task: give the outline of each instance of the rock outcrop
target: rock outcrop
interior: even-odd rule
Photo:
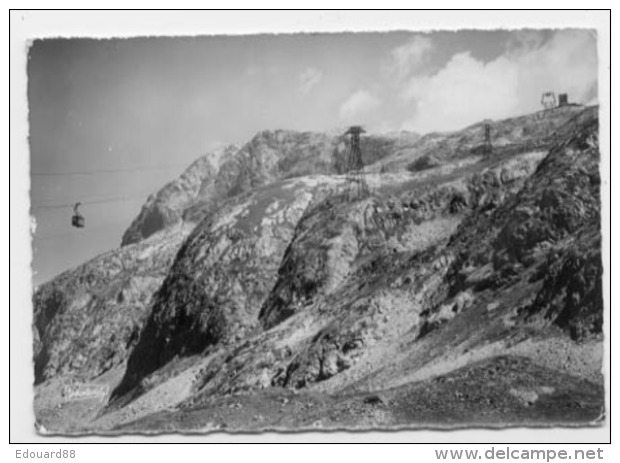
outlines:
[[[183,219],[183,211],[200,199],[212,197],[212,192],[218,170],[217,161],[228,158],[239,149],[234,145],[230,145],[215,152],[204,155],[192,163],[179,178],[167,184],[155,194],[148,197],[140,212],[123,235],[121,245],[125,246],[142,240],[161,230],[177,224]]]
[[[258,327],[258,311],[274,283],[277,270],[283,254],[291,239],[297,222],[310,203],[334,182],[330,178],[317,177],[280,181],[229,201],[214,214],[204,219],[194,230],[180,249],[168,276],[157,293],[151,315],[129,361],[126,377],[116,393],[120,395],[138,384],[140,380],[176,356],[186,356],[200,352],[210,345],[242,340]]]
[[[94,378],[125,361],[128,354],[137,342],[144,321],[148,316],[152,296],[160,286],[171,265],[180,246],[190,230],[181,226],[155,235],[144,241],[99,256],[73,270],[67,271],[39,287],[34,296],[34,321],[33,328],[34,342],[35,382],[40,383],[57,376],[66,376],[87,379]]]
[[[529,283],[539,282],[543,284],[535,300],[521,311],[531,320],[537,314],[570,330],[576,340],[602,332],[602,268],[600,236],[600,186],[598,136],[598,121],[595,109],[588,109],[580,116],[580,120],[572,121],[570,135],[556,144],[518,194],[488,217],[471,216],[452,239],[451,246],[460,251],[450,270],[449,276],[453,283],[449,291],[453,294],[469,288],[476,290],[491,288],[496,289],[517,284],[526,276]]]

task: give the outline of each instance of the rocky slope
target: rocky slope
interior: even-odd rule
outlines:
[[[126,273],[97,274],[91,288],[79,289],[81,271],[68,272],[35,294],[35,321],[40,357],[37,415],[40,424],[53,431],[187,430],[395,426],[588,423],[602,416],[602,294],[597,108],[571,109],[495,122],[498,142],[491,157],[476,150],[478,128],[424,138],[370,137],[365,142],[372,163],[368,180],[373,195],[355,202],[347,201],[337,161],[346,148],[342,140],[328,135],[263,132],[225,161],[215,175],[206,174],[204,193],[180,194],[175,207],[179,229],[165,225],[156,235],[84,265],[106,268],[108,260],[126,256]],[[146,261],[136,259],[140,252],[163,257],[155,264],[157,281],[138,289],[147,303],[118,298],[117,285],[131,273],[146,272]],[[58,387],[69,377],[106,385],[106,403],[62,399]],[[124,332],[131,327],[118,345],[93,330]],[[433,164],[421,169],[410,166],[426,154],[433,154]],[[71,361],[79,354],[90,360],[87,366]],[[112,363],[106,365],[104,347],[114,352]],[[87,301],[83,294],[98,294],[97,303]],[[164,201],[173,204],[176,193]]]
[[[121,245],[123,246],[138,242],[161,230],[176,224],[182,220],[183,211],[199,199],[211,197],[217,173],[217,160],[228,157],[238,149],[235,145],[230,145],[215,152],[204,155],[190,165],[179,178],[167,184],[155,194],[148,197],[139,214],[133,221],[123,235]]]
[[[136,384],[138,380],[161,367],[175,356],[185,356],[198,353],[211,345],[240,341],[258,328],[257,311],[274,283],[277,270],[283,254],[292,237],[297,222],[309,204],[336,182],[329,178],[319,177],[279,181],[229,201],[197,226],[180,249],[172,267],[155,298],[151,315],[129,362],[125,380],[116,392],[120,394]]]
[[[179,179],[169,183],[156,194],[149,197],[138,216],[123,235],[122,245],[131,244],[149,236],[153,233],[184,220],[195,225],[208,213],[216,209],[226,199],[282,179],[318,174],[343,173],[348,140],[342,135],[279,130],[273,131],[266,130],[259,133],[250,141],[241,147],[231,145],[201,157],[190,166]],[[406,133],[401,136],[393,135],[389,136],[375,135],[363,138],[364,163],[370,164],[416,141],[418,136]],[[213,158],[220,160],[220,166],[213,166]]]
[[[398,150],[374,165],[374,170],[397,171],[406,168],[416,171],[438,166],[448,159],[484,154],[483,144],[484,140],[484,124],[489,123],[491,127],[491,141],[495,156],[499,153],[514,152],[543,149],[549,149],[555,139],[556,131],[584,108],[580,106],[567,106],[548,112],[543,111],[505,120],[489,120],[476,123],[462,130],[451,133],[430,133],[423,136],[415,143]]]
[[[34,344],[35,380],[37,384],[57,376],[69,376],[87,379],[96,377],[124,361],[128,352],[138,340],[140,331],[149,311],[151,297],[160,286],[182,242],[189,232],[190,228],[178,228],[157,234],[141,243],[110,252],[97,257],[73,270],[67,271],[38,288],[34,296],[34,321],[33,328]]]

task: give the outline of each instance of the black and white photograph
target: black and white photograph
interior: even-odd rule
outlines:
[[[36,434],[56,436],[430,430],[542,428],[594,428],[606,425],[606,355],[604,277],[602,190],[609,187],[601,170],[599,34],[596,27],[415,28],[411,30],[221,34],[37,37],[28,42],[26,75],[31,236],[32,388]]]

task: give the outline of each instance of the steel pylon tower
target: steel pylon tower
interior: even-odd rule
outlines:
[[[346,162],[346,167],[347,193],[349,200],[361,199],[369,195],[369,190],[365,176],[364,167],[360,145],[360,134],[366,131],[360,126],[351,126],[344,135],[350,135],[350,148]]]
[[[492,150],[491,135],[491,123],[489,120],[485,120],[484,123],[484,141],[483,148],[484,154],[492,154],[493,148]]]

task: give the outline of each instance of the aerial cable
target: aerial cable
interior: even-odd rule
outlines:
[[[189,163],[180,163],[157,167],[115,169],[108,169],[87,171],[69,172],[51,172],[45,173],[31,172],[31,176],[83,176],[104,174],[108,174],[128,172],[151,171],[157,171],[170,169],[183,166],[187,167]]]
[[[114,197],[80,201],[81,205],[94,204],[99,204],[132,200],[139,200],[144,199],[143,195],[139,196],[132,196]],[[47,205],[43,204],[32,205],[32,209],[57,209],[70,207],[74,207],[75,201],[70,203],[56,204],[51,204]]]
[[[42,234],[36,231],[31,233],[32,239],[43,240],[63,237],[66,236],[78,237],[81,233],[76,231],[70,232],[69,231],[60,233],[48,234]],[[115,224],[111,224],[95,227],[89,227],[88,229],[89,233],[88,234],[89,236],[96,233],[101,233],[105,230],[109,230],[118,226]]]

